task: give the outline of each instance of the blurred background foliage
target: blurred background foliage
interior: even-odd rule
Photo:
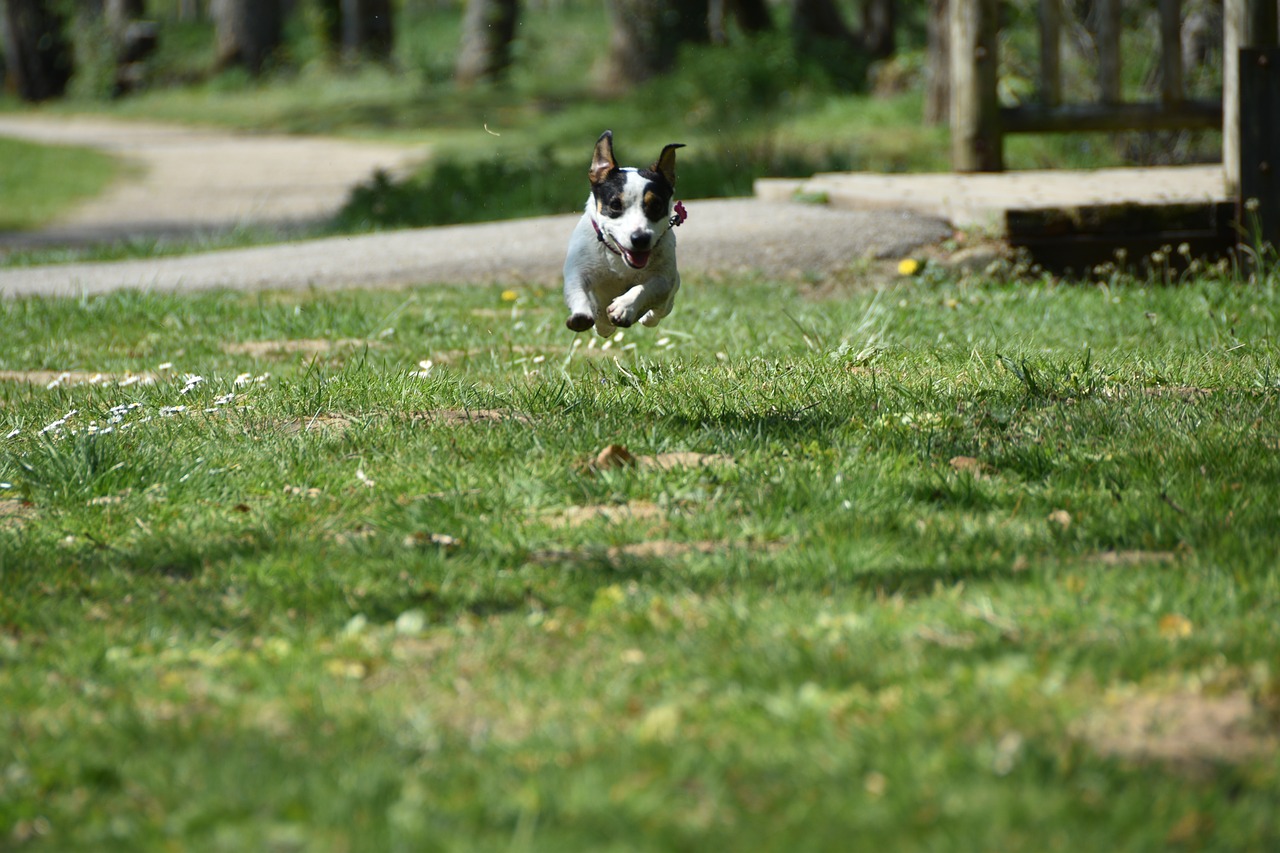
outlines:
[[[687,197],[746,195],[758,176],[805,176],[824,170],[929,171],[949,168],[945,114],[945,44],[938,43],[937,22],[945,19],[946,0],[266,0],[3,0],[5,93],[0,109],[20,109],[25,101],[43,101],[48,109],[220,125],[255,131],[335,134],[421,143],[430,155],[413,175],[377,175],[355,191],[337,226],[345,230],[483,220],[575,210],[586,196],[585,167],[592,143],[604,128],[614,129],[623,161],[645,163],[668,141],[686,142],[679,166],[681,194]],[[1209,160],[1219,155],[1217,134],[1175,133],[1013,137],[1006,156],[1011,168],[1092,166]],[[1004,3],[1001,96],[1010,103],[1035,97],[1036,0]],[[1187,0],[1184,42],[1194,48],[1187,76],[1191,95],[1213,97],[1220,82],[1221,3]],[[1156,92],[1155,3],[1125,3],[1126,95],[1140,99]],[[1067,96],[1090,97],[1095,64],[1091,31],[1092,0],[1064,2],[1068,21],[1064,58]],[[42,48],[24,53],[23,34],[33,32]]]

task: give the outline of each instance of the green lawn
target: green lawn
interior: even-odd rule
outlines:
[[[1253,286],[1215,275],[1173,288],[1120,280],[1096,287],[952,278],[927,271],[922,277],[813,295],[797,285],[746,278],[688,282],[668,323],[603,343],[567,333],[555,291],[479,287],[355,293],[142,295],[0,302],[0,721],[0,825],[7,846],[54,850],[902,850],[1273,849],[1279,844],[1280,416],[1277,277]],[[597,470],[589,463],[609,444],[625,445],[639,464]]]
[[[85,148],[61,146],[48,146],[0,137],[0,231],[32,229],[47,223],[79,202],[92,197],[107,187],[121,172],[121,166],[110,156]]]

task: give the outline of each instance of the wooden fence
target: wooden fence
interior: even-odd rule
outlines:
[[[1097,100],[1084,103],[1063,103],[1061,57],[1063,0],[1039,0],[1040,47],[1036,102],[1014,107],[1001,107],[998,96],[1000,0],[950,0],[951,84],[950,113],[953,169],[963,172],[1003,171],[1003,137],[1009,133],[1189,129],[1222,129],[1224,184],[1228,194],[1239,198],[1242,210],[1248,202],[1250,213],[1268,223],[1267,232],[1280,234],[1280,57],[1277,0],[1223,0],[1223,89],[1221,98],[1210,101],[1187,98],[1183,83],[1182,0],[1153,0],[1158,11],[1160,84],[1159,100],[1129,103],[1121,95],[1120,0],[1096,0]]]

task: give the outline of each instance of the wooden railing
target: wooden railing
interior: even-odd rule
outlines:
[[[1014,107],[1001,107],[998,97],[999,0],[950,0],[951,90],[950,112],[953,169],[963,172],[1003,171],[1003,136],[1012,133],[1218,128],[1222,134],[1225,197],[1237,200],[1237,228],[1253,230],[1255,245],[1266,241],[1280,250],[1280,36],[1278,0],[1223,0],[1223,85],[1221,98],[1210,101],[1186,98],[1183,77],[1181,0],[1155,0],[1159,21],[1160,92],[1157,101],[1133,102],[1123,100],[1121,83],[1120,0],[1094,0],[1097,19],[1095,38],[1098,57],[1096,102],[1063,103],[1061,60],[1062,0],[1039,0],[1040,48],[1037,101]]]
[[[1228,81],[1225,99],[1199,100],[1185,97],[1181,32],[1182,0],[1158,0],[1160,89],[1158,101],[1126,102],[1121,95],[1120,0],[1096,0],[1097,101],[1063,104],[1061,62],[1062,0],[1041,0],[1039,7],[1040,46],[1037,101],[1014,107],[1000,107],[997,94],[999,0],[950,0],[953,167],[958,171],[999,171],[1003,169],[1003,136],[1012,133],[1190,129],[1219,129],[1237,113],[1226,104],[1234,105],[1234,48],[1242,43],[1240,36],[1250,6],[1262,11],[1269,3],[1226,0],[1224,79]],[[1269,2],[1274,29],[1275,0]]]

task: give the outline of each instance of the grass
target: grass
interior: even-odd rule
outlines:
[[[0,694],[1,821],[12,846],[63,850],[240,849],[834,849],[856,838],[887,849],[1268,849],[1277,845],[1280,572],[1275,562],[1280,481],[1276,278],[1252,286],[1212,274],[1173,288],[1120,279],[1094,287],[954,278],[928,270],[922,277],[810,294],[795,284],[749,279],[689,282],[668,324],[603,344],[565,332],[557,294],[534,288],[438,288],[389,292],[108,296],[0,302],[0,482]],[[651,463],[595,471],[586,463],[614,442]]]
[[[31,229],[47,223],[76,204],[101,192],[122,173],[121,166],[110,156],[85,148],[65,146],[49,146],[0,137],[0,231]]]

